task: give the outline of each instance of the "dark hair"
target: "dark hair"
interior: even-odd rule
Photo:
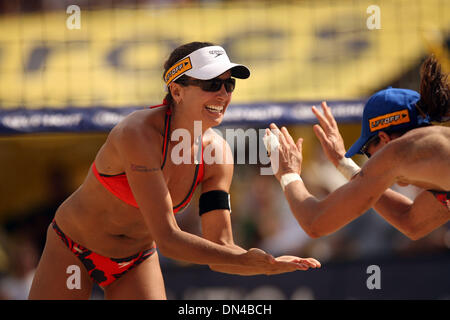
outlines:
[[[448,80],[448,74],[442,73],[441,66],[435,57],[432,55],[425,60],[422,65],[420,74],[421,78],[419,92],[421,96],[420,100],[417,102],[417,106],[420,112],[429,116],[431,121],[435,121],[440,122],[444,116],[446,116],[450,111],[450,88]]]
[[[166,72],[177,62],[186,56],[195,51],[201,48],[210,46],[214,46],[214,44],[209,42],[192,42],[180,46],[173,50],[169,57],[164,64],[163,80]],[[173,98],[170,92],[170,89],[168,89],[168,92],[164,98],[167,104],[170,105],[173,103]],[[178,79],[182,80],[185,76],[183,75]],[[177,79],[175,82],[179,81]]]

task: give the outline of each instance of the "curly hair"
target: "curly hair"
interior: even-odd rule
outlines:
[[[429,56],[423,63],[421,67],[420,76],[421,76],[419,93],[421,97],[417,104],[419,111],[429,116],[431,121],[441,122],[446,115],[447,117],[450,112],[450,88],[448,80],[448,75],[442,72],[441,66],[434,56]]]

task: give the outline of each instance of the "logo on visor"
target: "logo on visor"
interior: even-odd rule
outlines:
[[[177,77],[189,70],[193,68],[192,67],[191,61],[189,57],[186,57],[186,58],[178,62],[167,71],[164,77],[165,82],[167,86],[170,82],[171,82]]]
[[[222,50],[212,50],[208,52],[211,54],[215,54],[215,57],[213,58],[217,58],[217,57],[224,54],[225,52]]]
[[[375,118],[369,119],[370,130],[371,132],[379,130],[393,125],[397,125],[410,122],[409,114],[407,109],[406,109],[395,112],[383,115]]]

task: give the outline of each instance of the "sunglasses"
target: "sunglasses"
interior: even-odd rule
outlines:
[[[361,147],[360,152],[367,156],[369,159],[371,156],[371,155],[368,151],[368,149],[372,143],[373,142],[377,141],[376,143],[378,144],[380,140],[378,135],[374,135]]]
[[[224,84],[226,92],[230,93],[234,91],[236,81],[234,78],[222,79],[218,78],[214,78],[209,80],[189,79],[179,79],[174,82],[184,85],[192,85],[200,87],[203,91],[210,92],[215,92],[219,91]]]

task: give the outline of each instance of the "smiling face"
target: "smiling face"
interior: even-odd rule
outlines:
[[[182,84],[174,82],[175,83],[171,83],[171,91],[175,101],[175,106],[176,112],[182,113],[184,118],[195,120],[202,120],[202,128],[208,128],[216,126],[222,122],[224,114],[231,100],[232,92],[227,92],[223,83],[219,90],[214,92],[204,91],[201,87],[196,84]],[[218,78],[224,80],[231,78],[231,71],[226,71],[226,72],[217,77]]]

